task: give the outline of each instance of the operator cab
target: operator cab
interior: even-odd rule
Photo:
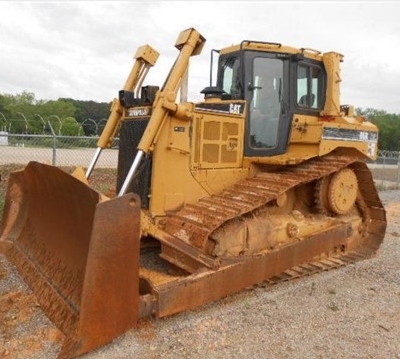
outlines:
[[[218,63],[217,88],[222,89],[224,94],[223,99],[246,100],[248,104],[246,120],[245,156],[269,156],[285,153],[287,150],[292,122],[294,114],[314,115],[318,116],[325,104],[326,73],[322,62],[309,57],[305,57],[302,50],[284,47],[280,44],[245,41],[238,46],[220,51]]]

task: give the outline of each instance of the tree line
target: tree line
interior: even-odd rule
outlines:
[[[56,100],[40,100],[36,99],[35,94],[30,92],[25,91],[20,94],[13,95],[7,94],[0,94],[0,130],[5,130],[11,133],[21,133],[36,134],[51,133],[51,129],[58,134],[70,136],[88,136],[99,135],[104,127],[110,113],[111,103],[76,100],[69,98],[60,98]]]
[[[6,130],[12,133],[26,133],[35,134],[50,133],[51,129],[49,123],[54,131],[58,134],[71,136],[82,135],[89,136],[100,135],[110,114],[111,103],[90,101],[75,100],[70,98],[60,98],[57,100],[36,100],[35,93],[25,91],[20,94],[15,95],[5,94],[0,94],[0,130]],[[356,113],[365,117],[379,128],[379,148],[390,151],[400,151],[400,114],[387,113],[386,111],[369,108],[366,109],[356,108]]]
[[[358,114],[364,116],[378,127],[379,131],[379,148],[383,150],[394,151],[400,151],[400,114],[396,114],[388,113],[385,111],[368,108],[366,109],[356,109]]]

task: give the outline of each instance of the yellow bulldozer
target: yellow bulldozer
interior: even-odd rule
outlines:
[[[313,49],[288,47],[279,43],[245,40],[236,45],[211,51],[210,82],[201,92],[204,99],[196,103],[187,101],[189,64],[192,56],[200,54],[206,40],[197,30],[190,28],[180,33],[176,42],[178,56],[162,86],[143,86],[146,75],[158,59],[159,53],[147,44],[138,48],[130,75],[113,103],[108,122],[100,138],[92,161],[84,172],[82,168],[70,174],[57,167],[31,161],[23,170],[12,173],[9,179],[1,232],[1,247],[35,293],[44,312],[67,335],[58,358],[74,358],[102,346],[136,325],[140,319],[150,316],[163,317],[194,308],[260,283],[272,284],[343,266],[375,255],[385,235],[386,214],[366,161],[377,157],[378,128],[365,118],[356,114],[353,106],[340,104],[341,63],[344,56],[336,52],[322,53]],[[119,144],[115,195],[110,198],[90,187],[90,177],[103,148],[109,147],[118,134]]]

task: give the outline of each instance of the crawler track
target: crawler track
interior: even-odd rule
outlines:
[[[287,167],[275,172],[262,172],[253,178],[249,178],[216,195],[201,199],[196,204],[187,206],[176,214],[169,217],[166,229],[168,233],[186,243],[188,242],[202,252],[202,246],[215,232],[232,221],[248,215],[273,201],[286,192],[293,188],[315,181],[347,167],[351,168],[356,173],[359,190],[357,202],[365,229],[357,243],[343,253],[319,260],[297,263],[292,267],[287,268],[281,273],[265,280],[272,283],[308,275],[318,272],[335,268],[373,256],[379,247],[383,239],[386,226],[386,215],[373,181],[372,175],[365,163],[359,162],[357,158],[330,155],[324,157],[313,159],[297,166]],[[196,258],[201,258],[201,262],[210,268],[217,267],[216,259],[199,252]],[[186,262],[178,263],[175,257],[174,263],[185,268]],[[191,258],[196,254],[190,253]]]

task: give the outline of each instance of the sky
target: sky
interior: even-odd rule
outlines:
[[[122,88],[134,62],[134,55],[138,47],[147,44],[156,49],[161,55],[145,80],[144,85],[162,85],[178,53],[174,45],[181,31],[193,27],[207,39],[201,54],[191,59],[189,81],[189,101],[202,101],[200,91],[209,84],[210,52],[246,40],[277,42],[297,48],[312,48],[322,52],[337,51],[345,56],[342,64],[341,103],[352,105],[358,108],[372,108],[400,115],[400,1],[199,1],[0,1],[0,93],[16,95],[26,91],[35,93],[36,99],[55,100],[61,97],[102,102],[111,102]]]

